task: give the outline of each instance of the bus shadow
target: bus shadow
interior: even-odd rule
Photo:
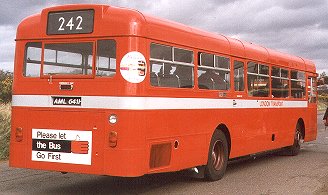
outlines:
[[[168,193],[167,188],[176,188],[187,187],[190,185],[202,185],[206,180],[199,178],[190,177],[186,172],[180,171],[182,172],[164,173],[147,175],[135,178],[125,178],[105,176],[93,176],[89,179],[82,181],[69,183],[68,181],[64,186],[57,186],[52,188],[48,188],[47,191],[43,191],[42,193],[49,194],[138,194],[149,193],[153,190],[157,192]],[[258,166],[269,162],[281,160],[287,156],[283,156],[276,152],[266,153],[253,156],[249,156],[236,159],[229,161],[225,178],[235,173],[242,172],[243,170]],[[307,150],[302,150],[301,155],[307,155]],[[76,177],[85,177],[80,175]]]
[[[191,183],[200,182],[203,180],[185,176],[185,174],[178,172],[171,173],[164,173],[148,175],[143,176],[135,178],[127,178],[104,176],[98,176],[91,179],[76,183],[68,183],[64,186],[56,187],[51,188],[46,191],[40,192],[47,194],[142,194],[150,191],[154,189],[162,188],[168,185],[172,186],[175,185],[179,186],[182,183]],[[162,193],[166,193],[164,189]]]

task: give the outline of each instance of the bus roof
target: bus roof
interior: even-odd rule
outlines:
[[[77,4],[79,5],[66,5],[47,8],[43,9],[41,13],[28,17],[22,21],[18,27],[16,38],[17,40],[50,39],[71,38],[94,37],[115,36],[135,36],[146,37],[158,41],[189,47],[193,47],[205,52],[215,52],[253,60],[264,63],[277,64],[286,67],[312,72],[316,71],[314,63],[309,60],[283,53],[247,42],[232,38],[227,37],[223,35],[212,33],[171,21],[144,14],[136,10],[103,5]],[[95,11],[94,29],[92,34],[49,35],[48,36],[46,31],[47,27],[48,12],[52,12],[81,10],[94,9]]]

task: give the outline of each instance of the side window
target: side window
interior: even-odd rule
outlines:
[[[269,95],[269,67],[266,65],[261,64],[253,62],[248,62],[247,72],[248,88],[248,94],[249,96],[260,97],[268,97]]]
[[[41,61],[42,44],[39,42],[30,42],[32,43],[27,43],[25,49],[25,55],[23,71],[23,76],[28,77],[40,77]]]
[[[287,98],[289,95],[289,79],[288,70],[277,67],[272,67],[271,72],[271,78],[272,96],[274,98]]]
[[[226,57],[213,55],[214,54],[203,53],[199,53],[199,57],[198,76],[198,86],[200,89],[221,90],[229,90],[230,88],[230,59]]]
[[[235,91],[244,91],[244,63],[239,61],[234,61],[234,87]]]
[[[293,71],[292,69],[291,74],[291,95],[293,98],[297,98],[301,99],[305,98],[305,73],[300,71]]]
[[[317,81],[315,77],[308,77],[308,102],[311,103],[316,103],[317,101],[316,95],[317,93],[317,85],[316,87]]]
[[[150,47],[150,61],[151,67],[150,80],[152,86],[164,87],[183,88],[192,88],[194,85],[194,79],[193,66],[194,68],[193,59],[193,51],[183,49],[170,46],[163,45],[152,43]]]
[[[97,47],[96,66],[96,74],[97,76],[106,77],[112,77],[115,75],[116,71],[116,42],[113,40],[98,40],[97,43]]]

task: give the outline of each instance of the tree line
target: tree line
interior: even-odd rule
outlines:
[[[318,86],[321,85],[328,84],[328,75],[324,72],[320,74],[318,78]]]
[[[7,103],[11,101],[12,99],[12,89],[13,77],[13,73],[8,71],[0,70],[0,103]]]

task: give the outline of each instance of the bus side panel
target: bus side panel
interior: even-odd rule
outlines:
[[[146,142],[149,147],[149,160],[151,155],[151,147],[170,145],[171,158],[170,162],[167,166],[150,168],[150,172],[174,171],[192,167],[199,165],[207,164],[208,138],[209,134],[214,127],[209,125],[213,123],[210,118],[204,124],[204,114],[209,112],[199,110],[152,110],[147,112],[148,120],[146,131]],[[158,155],[164,159],[165,155],[158,154]]]
[[[11,129],[10,146],[9,165],[12,167],[16,167],[25,168],[26,166],[26,157],[27,139],[28,141],[27,132],[27,119],[26,114],[24,111],[24,109],[20,108],[12,107]],[[21,127],[22,131],[22,140],[20,141],[16,141],[16,129]]]
[[[145,174],[147,170],[148,158],[146,154],[147,148],[145,144],[145,129],[147,125],[147,121],[150,120],[146,115],[146,111],[126,110],[110,110],[105,112],[106,119],[105,128],[104,147],[104,174],[108,175],[117,176],[124,176],[131,177],[140,176]],[[112,130],[117,133],[117,144],[114,148],[109,146],[109,134]],[[116,114],[118,119],[116,124],[109,124],[108,117],[111,114]]]

